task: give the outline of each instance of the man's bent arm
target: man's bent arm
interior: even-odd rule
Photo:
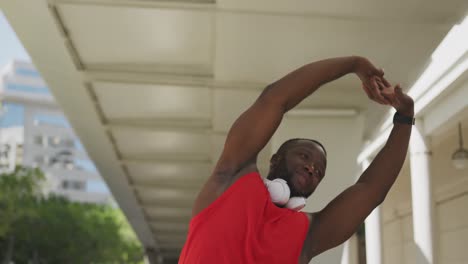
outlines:
[[[359,226],[372,211],[376,207],[383,202],[388,192],[395,181],[400,171],[405,160],[411,133],[412,125],[396,123],[393,128],[389,137],[385,145],[359,179],[355,184],[344,191],[332,201],[321,211],[313,214],[309,231],[304,247],[304,253],[306,253],[309,259],[344,242],[356,231]],[[409,105],[403,114],[409,116],[413,116],[413,100],[405,95],[405,99]]]

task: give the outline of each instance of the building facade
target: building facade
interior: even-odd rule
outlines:
[[[2,109],[0,121],[0,170],[4,172],[13,170],[16,165],[20,165],[32,167],[39,167],[46,175],[45,193],[64,196],[73,201],[107,204],[112,202],[112,197],[107,188],[70,125],[49,91],[45,82],[31,63],[18,61],[12,61],[2,70],[0,78],[0,94],[2,102]]]

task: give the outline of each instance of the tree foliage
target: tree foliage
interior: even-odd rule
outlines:
[[[0,236],[0,254],[3,260],[9,259],[17,263],[141,263],[143,258],[142,249],[135,236],[122,235],[131,230],[124,218],[120,210],[104,205],[88,204],[71,202],[62,197],[53,196],[45,197],[41,195],[38,190],[43,177],[40,171],[21,168],[10,174],[0,176],[0,189],[2,193],[0,197],[0,215],[10,215],[5,221],[1,216],[0,221],[4,231]],[[3,193],[4,188],[9,189],[9,193]],[[8,251],[13,242],[14,244],[9,255]],[[17,179],[3,179],[4,177]],[[9,206],[1,206],[5,203]]]

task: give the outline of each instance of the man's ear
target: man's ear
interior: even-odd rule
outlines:
[[[270,160],[270,169],[271,169],[277,166],[280,160],[280,156],[279,155],[275,153],[276,154],[273,154]]]

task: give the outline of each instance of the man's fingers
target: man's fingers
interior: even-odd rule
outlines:
[[[382,78],[383,78],[384,74],[384,72],[383,68],[381,68],[377,70],[377,75]]]
[[[394,97],[387,95],[384,94],[383,96],[387,103],[388,104],[393,106],[396,102]]]
[[[381,79],[382,78],[376,78],[376,82],[379,88],[379,90],[383,90],[388,87],[390,86],[385,85]]]
[[[398,83],[395,87],[395,98],[399,106],[403,102],[405,95],[402,90],[401,86]]]
[[[381,95],[384,100],[385,103],[388,104],[392,104],[393,102],[393,100],[392,100],[394,96],[392,94],[388,93],[388,91],[390,87],[386,87],[383,82],[382,82],[380,78],[379,78],[376,80],[379,87],[378,91],[377,92]]]
[[[382,104],[389,104],[391,103],[389,99],[384,97],[384,96],[382,92],[386,88],[383,84],[379,79],[380,78],[373,78],[374,81],[377,87],[377,88],[373,90],[373,91],[375,95],[374,97],[378,99]]]
[[[369,99],[373,100],[373,96],[369,88],[368,88],[363,82],[362,87],[366,93]]]
[[[379,94],[376,91],[376,90],[371,87],[370,87],[364,83],[363,84],[362,86],[368,96],[368,98],[380,104],[386,104],[383,98],[379,98]]]
[[[390,103],[389,102],[385,97],[384,99],[384,96],[379,92],[381,91],[375,90],[374,91],[374,100],[380,103],[385,105]]]
[[[391,85],[388,81],[387,79],[382,76],[381,78],[380,78],[383,83],[386,87],[391,87]]]
[[[395,104],[393,105],[392,103],[392,107],[393,106],[396,108],[401,105],[401,101],[399,97],[397,96],[394,97]]]
[[[397,84],[395,87],[395,93],[396,97],[399,97],[397,98],[402,99],[404,96],[402,89],[400,85],[401,84]]]
[[[392,105],[393,101],[392,101],[393,99],[391,95],[387,96],[384,94],[380,92],[382,99],[383,97],[384,104],[388,105]]]
[[[374,76],[370,78],[371,87],[374,89],[377,89],[378,91],[379,87],[379,86],[377,82],[377,80]]]

